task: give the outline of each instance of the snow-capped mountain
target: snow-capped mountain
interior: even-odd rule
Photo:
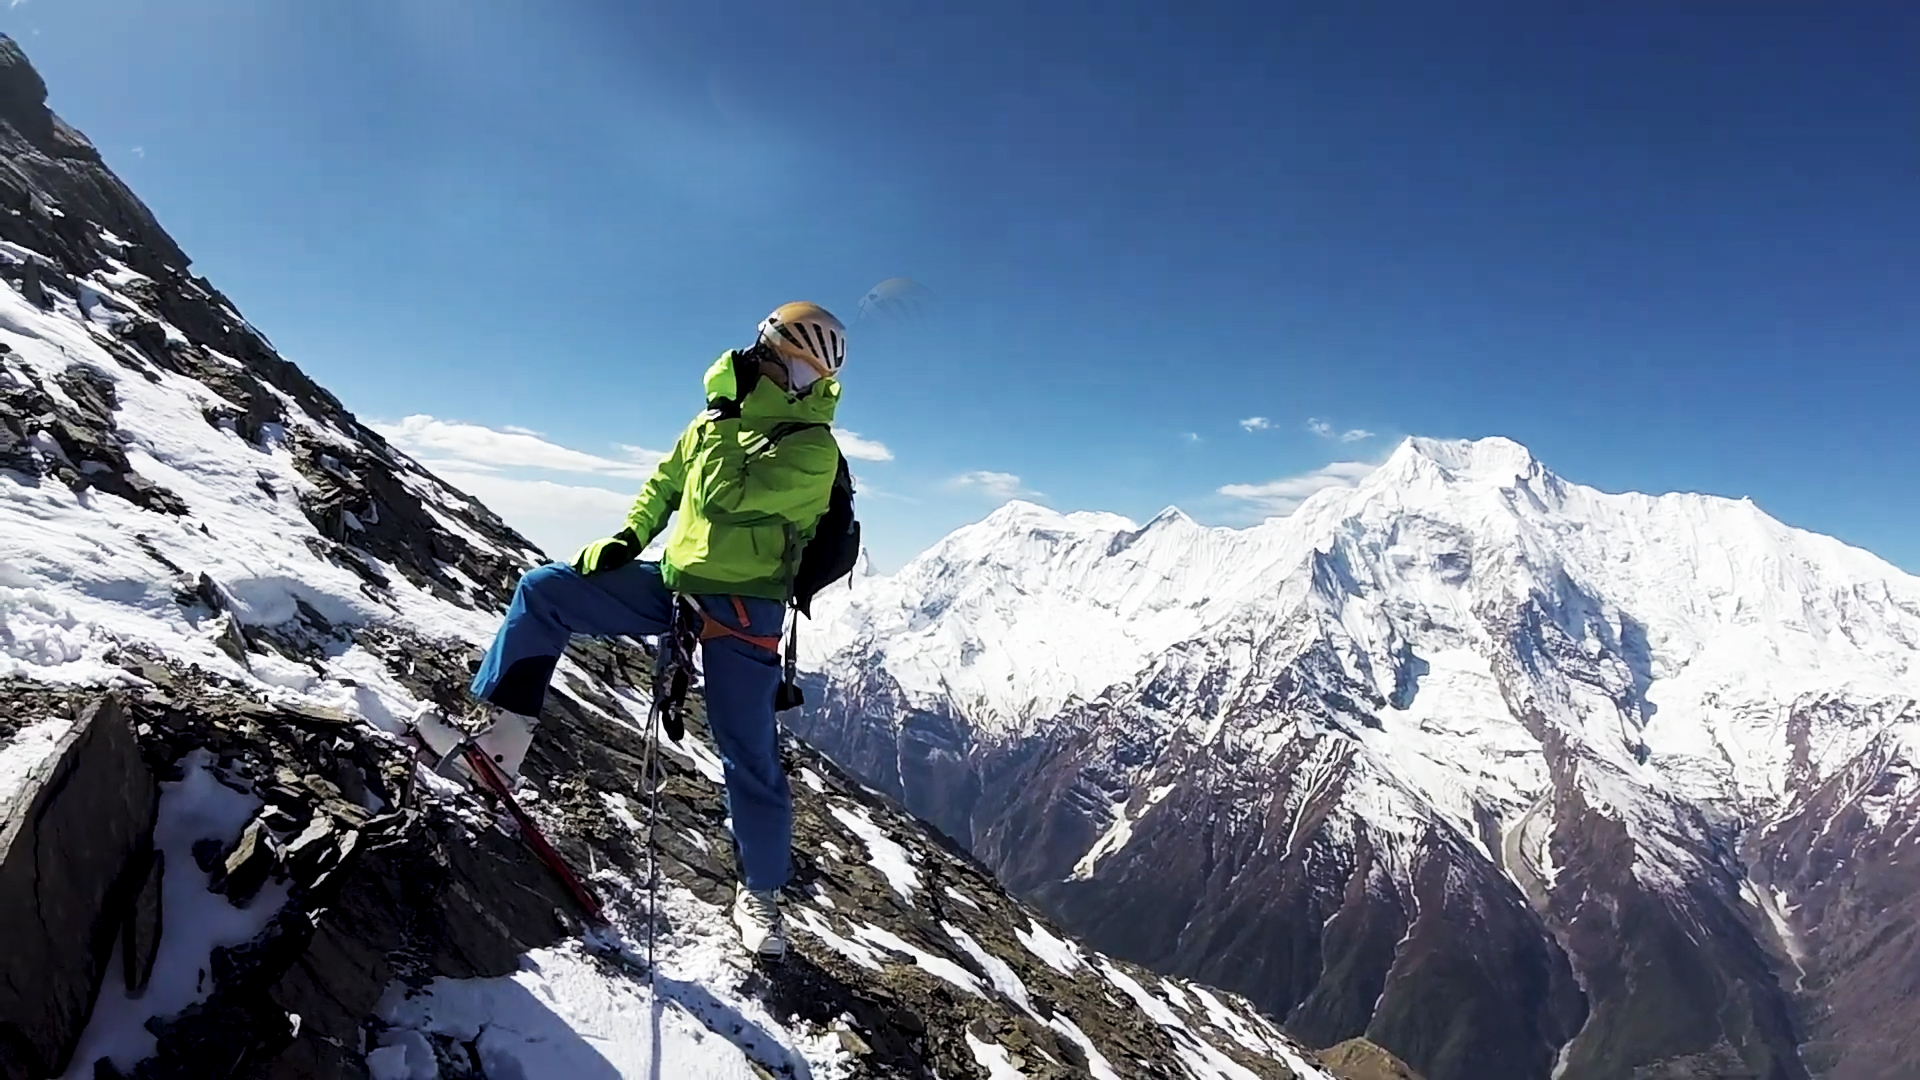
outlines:
[[[893,576],[864,579],[823,599],[808,658],[825,695],[797,726],[808,739],[971,849],[1006,881],[1102,948],[1243,992],[1317,1046],[1364,1034],[1434,1080],[1715,1076],[1894,1078],[1918,1059],[1913,871],[1898,864],[1920,824],[1920,581],[1833,539],[1786,527],[1747,502],[1693,495],[1606,494],[1561,480],[1514,442],[1409,440],[1356,488],[1321,491],[1290,516],[1247,529],[1207,528],[1170,509],[1148,523],[1015,503],[953,535]]]
[[[0,37],[0,629],[0,1078],[533,1078],[1163,1077],[1169,1080],[1331,1080],[1318,1063],[1239,997],[1144,970],[1077,944],[1007,895],[983,868],[802,745],[792,745],[798,877],[789,897],[797,954],[773,968],[751,966],[724,916],[734,882],[717,761],[696,714],[686,743],[666,746],[656,818],[661,875],[656,919],[648,919],[647,658],[633,647],[581,641],[563,664],[528,765],[523,801],[606,903],[611,926],[597,928],[493,806],[417,767],[395,731],[427,699],[453,706],[520,573],[540,556],[489,512],[393,449],[276,351],[188,261],[86,140],[46,109],[46,88],[12,41]]]

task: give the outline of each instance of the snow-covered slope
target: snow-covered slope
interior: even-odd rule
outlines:
[[[1773,521],[1750,503],[1695,495],[1606,494],[1560,480],[1514,442],[1409,440],[1357,487],[1320,492],[1288,517],[1241,530],[1204,527],[1170,509],[1143,527],[1107,515],[1061,514],[1018,502],[955,534],[896,574],[830,593],[808,657],[829,695],[802,727],[811,739],[985,856],[1005,877],[1099,940],[1227,981],[1329,1043],[1364,1031],[1432,1077],[1456,1076],[1408,1032],[1379,1031],[1378,1008],[1350,1009],[1332,1025],[1309,1017],[1321,973],[1219,967],[1191,944],[1204,928],[1191,905],[1214,890],[1238,904],[1246,890],[1278,890],[1289,861],[1375,864],[1409,902],[1430,857],[1490,877],[1489,903],[1532,898],[1514,912],[1550,950],[1539,977],[1587,982],[1585,1034],[1568,1044],[1569,1077],[1659,1065],[1748,1039],[1782,1076],[1799,1075],[1788,1021],[1735,1032],[1710,1018],[1688,1034],[1623,1047],[1613,1009],[1640,1016],[1643,1001],[1594,982],[1600,968],[1638,963],[1568,929],[1587,903],[1618,906],[1623,889],[1668,912],[1657,921],[1722,926],[1739,960],[1687,959],[1762,997],[1784,1018],[1786,996],[1752,954],[1774,926],[1750,901],[1749,869],[1734,853],[1753,825],[1794,815],[1817,788],[1851,771],[1869,750],[1909,763],[1920,726],[1920,582],[1867,553]],[[1269,816],[1255,852],[1210,849],[1202,878],[1154,890],[1190,909],[1189,918],[1114,914],[1133,849],[1142,870],[1201,813],[1216,814]],[[1910,772],[1880,796],[1870,829],[1915,801]],[[1303,872],[1324,919],[1343,904],[1326,869]],[[1574,1032],[1520,1038],[1542,1072]],[[1235,886],[1207,879],[1222,859],[1249,872]],[[1362,964],[1384,980],[1405,941]],[[1607,874],[1606,901],[1581,899]],[[1228,793],[1259,786],[1258,808]],[[1311,953],[1333,941],[1295,941]]]
[[[416,767],[394,732],[422,701],[454,703],[519,574],[540,556],[494,516],[390,447],[271,347],[187,260],[86,141],[45,109],[45,87],[12,42],[0,37],[0,499],[0,809],[0,913],[24,912],[0,953],[0,1076],[497,1078],[1075,1076],[1325,1080],[1325,1073],[1241,998],[1147,972],[1067,940],[1001,890],[983,869],[802,746],[793,746],[798,876],[791,895],[798,954],[771,970],[750,965],[723,915],[733,887],[718,763],[696,713],[687,743],[666,748],[656,826],[662,878],[650,919],[643,744],[647,659],[632,647],[582,642],[562,665],[529,765],[525,802],[608,904],[612,927],[586,930],[580,910],[490,806]],[[124,808],[99,802],[72,816],[98,828],[41,837],[37,812],[107,766],[65,758],[118,739]],[[92,932],[50,937],[56,900],[98,908],[63,912]],[[53,979],[43,957],[60,959],[59,1009],[20,989]],[[125,863],[101,838],[121,826],[139,835]],[[658,934],[657,965],[643,971],[648,926]],[[81,878],[115,883],[82,896]]]

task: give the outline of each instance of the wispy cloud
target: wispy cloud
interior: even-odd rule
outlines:
[[[1193,443],[1199,443],[1203,441],[1201,436],[1195,432],[1185,432],[1182,437],[1186,442]]]
[[[1239,421],[1240,427],[1249,432],[1263,431],[1271,429],[1273,425],[1270,419],[1262,416],[1254,416]]]
[[[650,476],[663,454],[643,447],[620,445],[618,458],[567,448],[528,428],[516,426],[490,427],[415,414],[395,423],[374,422],[371,427],[440,478],[481,501],[550,556],[567,557],[587,541],[619,530],[640,482]],[[578,478],[575,483],[524,474],[555,473]]]
[[[135,146],[131,148],[131,152],[135,157],[144,159],[146,153],[143,146]],[[15,7],[19,1],[21,0],[15,0]]]
[[[894,453],[880,441],[866,438],[851,431],[835,428],[834,434],[844,455],[849,459],[874,462],[886,462],[894,460]]]
[[[437,459],[444,463],[464,462],[485,472],[505,468],[524,468],[645,480],[664,456],[661,452],[623,445],[627,459],[616,459],[574,450],[552,442],[529,429],[513,427],[499,429],[414,414],[395,424],[373,423],[372,427],[392,444],[416,457]]]
[[[1218,494],[1247,503],[1251,507],[1269,516],[1288,515],[1310,496],[1327,488],[1352,487],[1371,473],[1377,466],[1365,463],[1348,461],[1331,463],[1310,472],[1256,484],[1229,484],[1218,489]]]
[[[633,494],[592,486],[515,478],[489,471],[466,470],[443,463],[429,466],[439,478],[481,501],[550,557],[566,559],[588,541],[619,531],[633,502]]]
[[[1026,489],[1019,476],[1008,473],[982,470],[963,473],[949,481],[950,486],[979,493],[1002,501],[1024,497],[1039,497],[1041,493]]]
[[[1354,428],[1338,432],[1331,423],[1319,418],[1310,418],[1307,422],[1307,430],[1321,438],[1347,443],[1365,440],[1374,437],[1375,433],[1361,428]]]

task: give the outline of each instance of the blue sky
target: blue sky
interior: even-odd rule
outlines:
[[[1787,522],[1840,536],[1920,572],[1920,485],[1912,417],[1920,398],[1920,165],[1920,6],[1624,3],[1550,14],[1535,4],[1266,5],[1169,13],[1120,5],[976,5],[966,14],[913,5],[648,4],[471,0],[349,0],[328,4],[18,0],[0,16],[50,82],[54,107],[88,133],[212,279],[305,370],[556,550],[613,528],[637,477],[699,406],[699,374],[777,302],[808,297],[845,311],[877,280],[906,274],[936,293],[934,317],[919,330],[865,326],[852,340],[842,421],[862,443],[863,514],[882,565],[893,565],[1017,491],[1063,509],[1102,508],[1144,519],[1171,502],[1208,522],[1245,523],[1288,504],[1269,495],[1347,478],[1406,434],[1515,437],[1566,478],[1611,490],[1698,490],[1750,498]]]

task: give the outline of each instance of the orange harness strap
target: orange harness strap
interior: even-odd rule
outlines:
[[[756,636],[726,625],[713,617],[702,608],[703,625],[699,640],[704,642],[722,637],[732,637],[773,653],[779,653],[781,639],[779,634],[769,637]],[[739,595],[731,598],[738,621],[743,625],[751,625],[743,602]]]

